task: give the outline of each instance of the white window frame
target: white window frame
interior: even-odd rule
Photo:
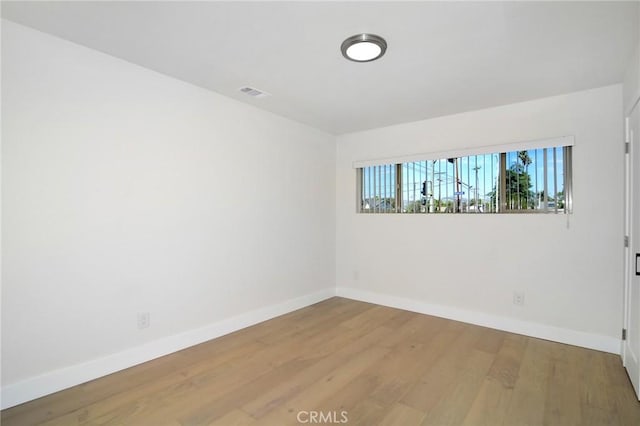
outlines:
[[[563,169],[564,209],[560,212],[557,206],[552,210],[547,207],[547,190],[544,194],[544,209],[507,209],[505,204],[501,202],[494,213],[560,213],[571,214],[573,210],[573,197],[572,148],[575,144],[575,138],[571,136],[563,136],[561,137],[497,145],[409,155],[379,159],[354,161],[353,166],[356,170],[356,213],[403,213],[402,181],[403,177],[402,170],[403,164],[439,160],[449,158],[460,158],[480,155],[495,154],[499,155],[502,170],[506,170],[506,153],[525,150],[545,149],[545,158],[544,163],[546,168],[546,154],[548,148],[561,147],[565,163]],[[395,208],[391,211],[387,209],[383,211],[363,211],[363,197],[362,174],[365,167],[391,167],[395,166],[396,179],[395,198]],[[498,189],[501,193],[496,195],[501,200],[506,200],[505,193],[504,180],[502,180]],[[547,185],[545,172],[545,189]]]

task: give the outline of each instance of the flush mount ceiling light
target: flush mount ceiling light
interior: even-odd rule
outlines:
[[[383,56],[387,48],[387,42],[381,37],[376,35],[363,33],[352,36],[346,39],[341,46],[341,50],[344,57],[352,61],[359,62],[367,62],[375,60]]]

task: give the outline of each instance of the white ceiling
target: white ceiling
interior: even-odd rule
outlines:
[[[619,83],[637,40],[637,2],[215,2],[2,2],[2,17],[47,32],[335,134],[340,134]],[[340,45],[344,38],[360,32],[371,32],[385,37],[389,46],[386,54],[379,62],[351,63],[341,56]],[[271,97],[257,99],[238,92],[238,88],[248,85],[269,92]]]

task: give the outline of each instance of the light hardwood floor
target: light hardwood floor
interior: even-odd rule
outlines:
[[[4,411],[1,417],[3,426],[40,424],[69,426],[78,424],[101,425],[286,425],[309,421],[314,411],[336,422],[347,420],[349,425],[555,425],[640,425],[640,404],[636,399],[618,356],[522,336],[429,316],[338,298],[332,299],[188,349]]]

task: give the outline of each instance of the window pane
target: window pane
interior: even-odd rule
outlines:
[[[395,211],[396,201],[396,180],[395,165],[384,165],[367,167],[361,169],[361,206],[360,211],[363,213],[389,213]]]
[[[570,164],[566,163],[565,154],[571,158],[571,146],[475,155],[453,158],[447,158],[361,168],[361,212],[384,213],[394,212],[431,214],[436,213],[455,213],[540,212],[563,213],[570,211],[565,194],[565,176],[570,176]],[[397,182],[401,183],[397,194]],[[397,172],[401,173],[401,177],[396,177]]]

